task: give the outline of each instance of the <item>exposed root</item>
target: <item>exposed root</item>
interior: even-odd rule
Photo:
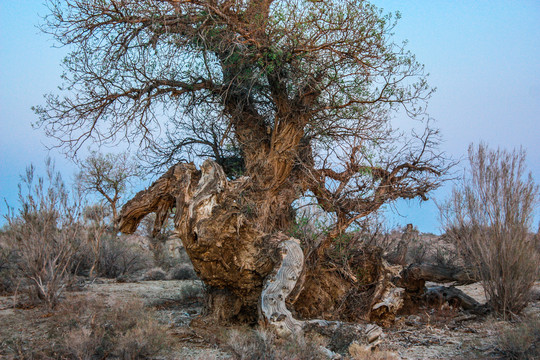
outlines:
[[[305,331],[314,331],[327,336],[334,336],[340,332],[339,338],[344,338],[346,332],[351,339],[344,345],[348,346],[353,340],[362,343],[368,349],[376,347],[381,341],[382,330],[379,326],[372,324],[362,324],[346,323],[339,321],[313,320],[302,321],[294,318],[286,306],[286,299],[298,280],[304,264],[304,256],[298,240],[281,235],[276,236],[282,239],[278,248],[282,259],[276,266],[273,273],[267,277],[261,296],[261,313],[268,324],[275,328],[278,335],[285,337]]]
[[[294,287],[303,268],[304,258],[303,252],[298,242],[292,238],[282,241],[279,245],[280,253],[282,257],[282,261],[278,265],[275,272],[266,278],[261,297],[261,312],[270,325],[274,326],[279,336],[292,334],[300,332],[303,326],[302,322],[293,318],[291,312],[287,309],[285,301],[287,297]]]

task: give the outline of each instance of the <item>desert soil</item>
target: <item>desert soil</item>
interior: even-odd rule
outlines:
[[[443,306],[441,308],[420,310],[418,314],[399,317],[393,327],[385,329],[385,338],[380,349],[394,353],[399,359],[497,359],[501,356],[496,350],[496,334],[510,324],[491,316],[480,318]],[[170,343],[167,350],[160,354],[159,359],[230,359],[232,355],[219,347],[216,343],[208,340],[208,336],[201,336],[197,330],[189,327],[191,320],[200,315],[201,303],[197,301],[186,301],[186,294],[203,287],[199,281],[147,281],[132,283],[118,283],[112,280],[98,280],[88,284],[80,291],[66,293],[66,301],[78,297],[95,297],[106,303],[117,306],[123,302],[137,298],[156,310],[159,321],[168,327]],[[50,323],[55,316],[38,307],[30,308],[21,308],[13,305],[19,302],[15,296],[0,298],[0,359],[14,357],[18,350],[30,347],[35,343],[50,337],[51,328]],[[479,283],[461,287],[467,293],[481,302],[485,302],[482,288]],[[527,317],[540,316],[540,301],[535,301],[529,305],[525,311]],[[222,328],[214,328],[214,333],[227,330]]]

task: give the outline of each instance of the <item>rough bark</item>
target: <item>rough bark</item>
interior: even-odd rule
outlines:
[[[292,317],[284,302],[303,272],[305,276],[299,289],[289,301],[290,308],[304,318],[320,318],[339,321],[374,320],[369,317],[373,306],[380,304],[376,309],[379,319],[395,312],[398,307],[388,305],[393,292],[388,290],[395,287],[390,281],[393,275],[382,261],[380,251],[375,248],[360,250],[352,255],[346,267],[353,271],[345,271],[329,257],[313,262],[311,266],[304,266],[303,252],[299,246],[293,247],[290,240],[284,241],[278,230],[271,233],[265,231],[267,222],[261,226],[261,203],[285,203],[290,199],[280,200],[280,193],[276,194],[277,199],[261,199],[249,178],[245,177],[231,181],[227,180],[222,168],[214,161],[206,161],[198,171],[193,164],[178,164],[172,168],[148,189],[139,193],[122,208],[119,221],[120,231],[132,234],[144,216],[150,212],[157,212],[154,233],[159,231],[169,211],[175,209],[174,223],[177,234],[181,239],[198,275],[209,288],[205,315],[216,322],[245,321],[256,321],[259,302],[264,303],[263,312],[267,311],[266,318],[270,319],[275,311],[265,309],[270,296],[281,296],[282,304],[278,316],[285,314],[289,326],[295,327]],[[269,275],[273,270],[281,289],[271,289]],[[287,262],[281,273],[279,267],[292,254],[298,254]],[[266,280],[267,290],[261,299]]]
[[[303,250],[297,241],[284,235],[279,229],[268,231],[268,225],[284,214],[270,212],[269,204],[276,204],[280,210],[290,206],[289,194],[271,190],[276,196],[262,199],[260,189],[247,177],[228,181],[221,167],[215,162],[207,160],[198,171],[193,164],[177,164],[146,190],[139,193],[121,209],[118,228],[125,233],[133,233],[145,215],[151,212],[156,212],[154,234],[159,231],[169,212],[173,212],[176,232],[181,239],[198,275],[208,288],[204,320],[220,323],[262,321],[276,328],[278,333],[287,334],[318,327],[335,327],[344,322],[375,322],[384,326],[391,323],[404,304],[424,295],[425,281],[467,280],[463,274],[439,267],[415,265],[402,270],[401,266],[391,266],[383,260],[381,248],[367,246],[343,255],[336,246],[329,246],[320,258],[318,251],[312,251],[305,259]],[[373,339],[365,345],[375,343]]]
[[[119,225],[122,232],[132,233],[145,215],[152,211],[158,214],[157,219],[164,219],[163,214],[175,208],[175,227],[177,234],[181,239],[198,275],[211,290],[207,315],[217,321],[224,322],[235,320],[239,314],[256,319],[256,310],[264,279],[273,268],[273,253],[276,247],[269,236],[258,229],[255,222],[249,220],[252,210],[249,203],[243,202],[243,196],[249,192],[249,182],[244,178],[234,181],[228,181],[220,166],[212,161],[206,161],[199,172],[193,164],[177,164],[147,190],[141,192],[124,206],[120,215]],[[157,220],[154,231],[158,231],[163,222]]]

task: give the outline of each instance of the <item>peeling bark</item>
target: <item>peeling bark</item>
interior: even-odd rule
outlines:
[[[303,323],[293,318],[291,312],[287,309],[285,301],[296,284],[302,270],[304,262],[304,256],[299,244],[295,239],[289,238],[280,242],[279,247],[282,260],[276,267],[274,272],[266,278],[261,297],[261,312],[270,325],[274,326],[280,335],[285,335],[297,333],[303,328]]]
[[[160,212],[156,218],[161,218],[163,213],[175,209],[175,230],[180,237],[198,275],[210,289],[216,290],[206,312],[209,317],[221,322],[235,321],[242,312],[241,318],[257,319],[257,306],[262,288],[263,280],[274,267],[273,254],[275,247],[269,236],[258,229],[255,222],[249,220],[250,212],[247,204],[242,202],[243,195],[248,189],[249,182],[244,178],[234,181],[228,181],[221,167],[213,161],[206,161],[198,172],[193,164],[178,164],[171,169],[148,189],[139,193],[122,208],[119,223],[121,231],[132,234],[144,216],[150,212]],[[156,223],[158,229],[162,224]]]
[[[296,333],[307,329],[340,327],[347,322],[375,322],[384,326],[391,323],[404,304],[415,296],[423,296],[426,279],[437,280],[460,279],[465,282],[464,275],[440,268],[416,265],[403,270],[401,266],[390,266],[383,260],[381,248],[373,247],[356,248],[344,258],[333,246],[328,247],[320,259],[318,251],[312,251],[306,260],[298,241],[284,235],[276,224],[286,224],[290,214],[284,214],[294,196],[295,188],[269,189],[265,192],[255,186],[248,176],[229,181],[222,169],[215,161],[206,160],[199,171],[193,164],[177,164],[146,190],[140,192],[122,208],[118,222],[120,230],[125,233],[132,233],[146,214],[156,212],[154,233],[158,233],[170,211],[174,213],[174,224],[177,234],[181,239],[197,273],[208,289],[203,320],[219,323],[244,322],[253,323],[261,319],[282,334]],[[357,334],[369,330],[363,325],[355,325]],[[375,342],[366,334],[366,346]],[[276,228],[268,228],[272,223]]]
[[[316,319],[302,321],[294,318],[291,312],[287,309],[286,300],[298,280],[304,264],[304,256],[298,240],[280,234],[276,237],[280,239],[279,248],[281,260],[276,265],[274,272],[267,277],[261,296],[261,313],[268,324],[275,328],[278,335],[283,336],[288,336],[305,331],[310,331],[325,335],[334,340],[331,344],[331,351],[342,351],[348,347],[353,340],[367,350],[372,349],[380,343],[383,332],[379,326],[372,324],[346,323],[339,321],[332,321]],[[336,344],[336,337],[343,345]]]

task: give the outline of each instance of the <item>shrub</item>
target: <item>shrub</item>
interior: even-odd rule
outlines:
[[[23,277],[27,279],[31,285],[28,289],[32,298],[42,300],[50,309],[56,305],[64,289],[70,283],[71,277],[70,270],[73,264],[73,255],[77,252],[76,245],[79,241],[73,241],[82,235],[83,229],[79,221],[78,203],[72,200],[59,173],[55,172],[53,164],[49,158],[46,162],[47,168],[47,177],[35,179],[33,166],[28,167],[19,187],[19,203],[20,209],[17,213],[12,209],[8,209],[7,222],[7,227],[4,235],[9,247],[15,251],[18,258],[17,265]]]
[[[6,247],[2,246],[0,238],[0,295],[9,294],[15,290],[17,281],[17,262],[16,255],[14,251]]]
[[[151,268],[153,269],[149,269],[145,274],[144,273],[143,280],[150,280],[148,281],[157,280],[165,280],[167,276],[167,275],[163,269],[159,268]]]
[[[200,282],[190,282],[192,283],[182,284],[184,285],[180,288],[179,299],[180,302],[184,302],[188,303],[204,299],[203,298],[205,293],[205,289]]]
[[[540,263],[538,253],[529,233],[534,208],[538,200],[538,189],[530,174],[525,180],[525,152],[521,150],[510,153],[502,150],[491,151],[483,144],[476,149],[469,147],[470,176],[464,179],[461,188],[454,188],[451,198],[440,207],[447,238],[452,240],[468,264],[473,264],[478,277],[481,279],[486,295],[493,310],[505,317],[520,312],[528,302],[531,288],[537,277]]]
[[[540,318],[533,318],[500,332],[497,341],[497,350],[507,359],[536,359],[540,358]]]
[[[56,309],[47,323],[47,338],[36,338],[29,348],[18,348],[18,358],[47,359],[103,359],[107,358],[120,359],[146,359],[154,356],[165,347],[166,335],[166,328],[155,320],[152,310],[145,308],[141,300],[134,300],[127,302],[114,302],[107,304],[100,299],[92,297],[81,297],[62,302]]]
[[[394,353],[386,351],[382,351],[367,349],[355,342],[354,342],[349,346],[348,351],[351,356],[352,360],[398,360],[399,356]]]
[[[312,340],[301,336],[289,339],[278,339],[273,332],[261,330],[246,330],[242,331],[234,329],[229,332],[227,342],[228,345],[238,359],[245,360],[282,360],[305,359],[313,360],[322,359],[328,359],[328,357],[321,349],[321,345]]]
[[[100,276],[111,278],[117,278],[121,276],[131,275],[150,266],[151,260],[143,250],[132,244],[130,244],[114,235],[108,234],[101,240],[100,246],[98,266],[98,272]]]
[[[192,266],[191,266],[187,264],[183,264],[170,270],[168,275],[169,279],[174,280],[198,280],[198,278]]]
[[[153,319],[151,311],[145,308],[141,301],[133,301],[126,303],[117,303],[105,308],[95,301],[87,301],[82,312],[80,311],[77,320],[77,327],[67,332],[64,343],[65,351],[75,358],[86,359],[113,357],[124,359],[136,359],[147,358],[159,352],[165,345],[166,330]]]

